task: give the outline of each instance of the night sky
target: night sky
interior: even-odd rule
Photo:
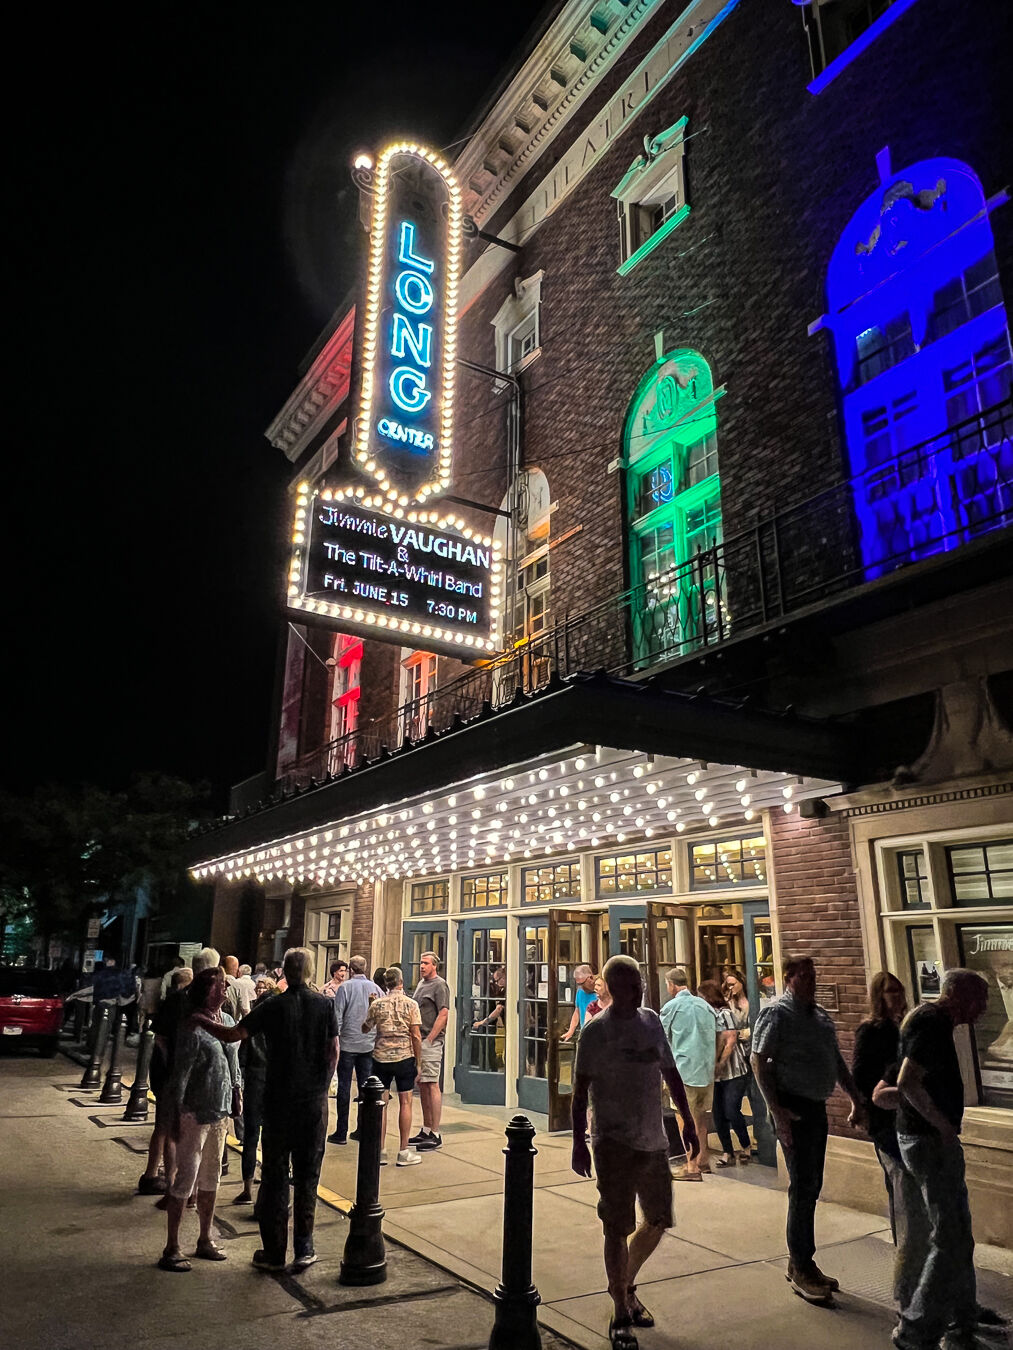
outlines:
[[[25,94],[18,120],[11,211],[18,241],[7,258],[17,289],[7,347],[10,380],[4,544],[8,586],[3,781],[12,788],[47,781],[123,783],[134,770],[157,769],[213,782],[219,806],[226,786],[264,767],[278,639],[279,524],[291,465],[262,435],[296,383],[298,364],[355,281],[354,262],[362,238],[349,168],[353,152],[404,132],[447,148],[489,93],[542,6],[525,2],[507,7],[389,4],[187,8],[138,11],[114,6],[119,23],[93,10],[77,20],[36,9],[11,60],[24,63]]]

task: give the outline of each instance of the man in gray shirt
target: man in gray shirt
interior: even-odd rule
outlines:
[[[789,1263],[787,1277],[796,1293],[811,1302],[825,1301],[840,1285],[836,1279],[824,1275],[815,1263],[814,1215],[822,1184],[828,1132],[826,1101],[838,1082],[854,1102],[848,1123],[860,1127],[864,1122],[864,1104],[840,1052],[833,1020],[816,1002],[816,971],[809,956],[790,956],[783,967],[786,992],[760,1009],[752,1039],[752,1067],[782,1146],[789,1177],[787,1232]]]
[[[363,1032],[362,1027],[366,1019],[371,999],[383,996],[383,992],[366,975],[366,957],[353,955],[349,962],[350,977],[339,986],[334,995],[334,1006],[337,1023],[340,1049],[337,1070],[337,1118],[335,1130],[328,1138],[331,1143],[341,1145],[347,1144],[351,1083],[353,1069],[360,1090],[372,1071],[372,1053],[375,1042],[375,1031]],[[359,1138],[357,1129],[350,1136],[354,1141]]]
[[[420,978],[413,995],[421,1013],[421,1066],[418,1080],[423,1116],[423,1128],[408,1142],[421,1152],[442,1148],[440,1130],[442,1103],[440,1079],[450,1001],[448,983],[438,974],[439,959],[434,952],[425,952],[420,959]]]

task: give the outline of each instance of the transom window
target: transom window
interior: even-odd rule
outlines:
[[[692,889],[711,889],[741,885],[757,885],[766,883],[766,863],[765,840],[763,834],[690,844],[690,881]]]
[[[672,891],[672,855],[670,847],[656,850],[629,852],[595,859],[596,879],[596,892],[598,896],[629,894],[662,890]]]
[[[410,911],[412,915],[446,912],[448,908],[449,896],[449,883],[447,879],[412,883],[410,894]]]
[[[900,851],[896,855],[903,907],[907,909],[925,908],[929,904],[927,867],[924,853],[922,849]]]
[[[522,902],[527,905],[541,905],[581,899],[580,860],[575,860],[522,869]]]
[[[947,848],[947,857],[955,904],[964,906],[1013,901],[1013,838],[986,844]]]
[[[484,875],[462,878],[461,887],[461,908],[467,910],[499,907],[507,905],[508,874],[504,871]]]
[[[617,200],[620,251],[619,275],[625,275],[658,246],[689,212],[684,175],[684,150],[687,119],[682,120],[647,141],[644,152],[635,159],[611,195]]]

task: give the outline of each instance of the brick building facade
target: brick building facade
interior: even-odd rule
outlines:
[[[258,956],[305,939],[319,951],[406,961],[440,942],[455,995],[447,1065],[462,1096],[538,1107],[544,1080],[551,1116],[567,1074],[550,1029],[567,1010],[567,973],[579,955],[628,949],[650,970],[678,958],[702,974],[742,964],[758,1001],[789,950],[811,950],[848,1054],[872,972],[889,964],[919,999],[946,965],[1012,949],[1013,869],[1010,552],[1013,499],[1008,305],[1013,286],[1010,128],[1000,120],[1006,6],[896,0],[879,15],[850,2],[609,0],[558,5],[489,105],[477,114],[454,168],[467,210],[485,236],[466,240],[460,300],[452,494],[469,526],[502,538],[508,558],[504,656],[483,667],[368,638],[301,621],[287,634],[276,738],[266,773],[237,792],[233,821],[202,843],[196,862],[218,885],[215,938],[233,946],[237,887],[257,912]],[[268,434],[293,463],[292,496],[349,479],[362,325],[361,297],[352,297]],[[992,1030],[965,1045],[969,1169],[982,1236],[1008,1242],[1013,1066],[1005,1057],[1002,959],[995,958]],[[874,1158],[834,1099],[829,1193],[879,1205]],[[466,1036],[495,966],[505,965],[510,1019],[502,1045]],[[475,806],[475,854],[458,796],[494,797],[512,829],[501,836]],[[572,794],[602,792],[597,816],[538,796],[556,778]],[[620,815],[655,773],[654,794]],[[539,805],[518,798],[524,774]],[[411,845],[417,819],[430,850]]]

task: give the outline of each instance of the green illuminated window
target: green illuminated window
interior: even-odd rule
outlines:
[[[626,425],[627,503],[631,572],[636,587],[633,622],[637,661],[646,664],[690,651],[729,619],[723,608],[723,581],[719,553],[722,534],[716,402],[722,391],[714,389],[709,363],[696,351],[677,350],[660,359],[644,377],[631,406]]]

